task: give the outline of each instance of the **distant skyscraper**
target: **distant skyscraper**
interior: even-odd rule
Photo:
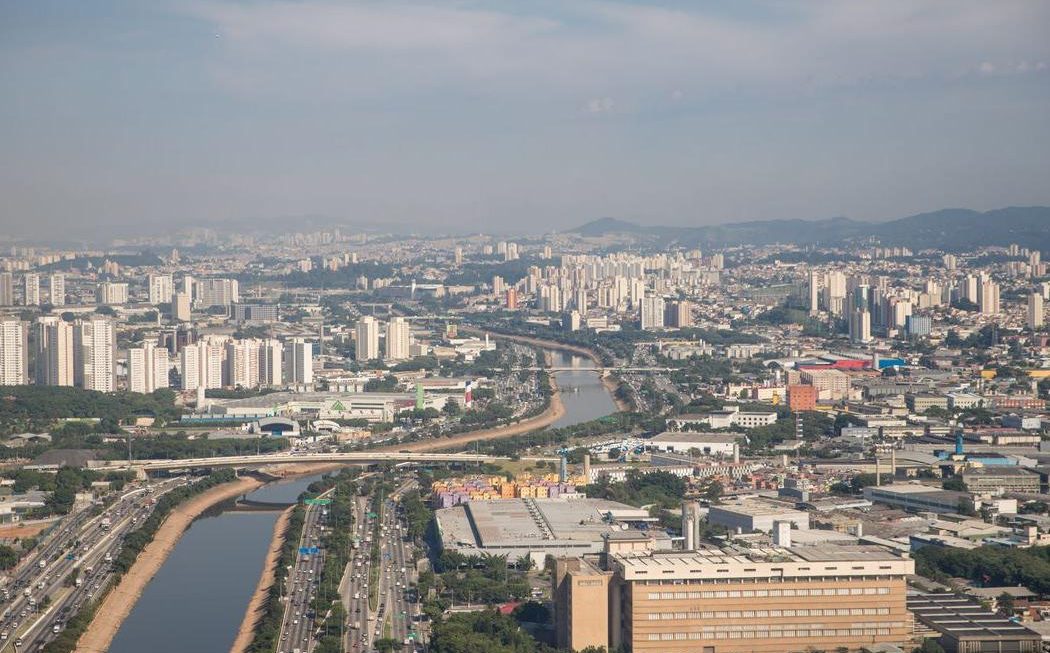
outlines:
[[[129,348],[128,353],[128,388],[130,392],[145,393],[151,393],[159,388],[165,388],[169,386],[169,358],[167,349],[157,346],[152,342],[146,342],[141,347]]]
[[[239,294],[239,285],[236,279],[204,279],[196,282],[197,302],[201,307],[218,306],[227,306],[240,301]]]
[[[148,276],[149,298],[149,304],[156,305],[171,303],[174,292],[174,286],[173,279],[171,274],[152,274]]]
[[[104,392],[111,392],[115,390],[115,336],[113,323],[106,319],[96,318],[79,322],[74,327],[73,335],[74,341],[74,376],[76,385],[86,389]]]
[[[379,325],[373,316],[364,316],[357,322],[356,329],[356,344],[355,351],[356,359],[362,362],[374,359],[378,359],[380,355],[379,346]]]
[[[1000,311],[999,288],[998,284],[990,280],[984,280],[979,287],[979,293],[978,303],[980,308],[980,312],[984,314],[998,314]]]
[[[64,274],[58,273],[50,274],[49,281],[49,286],[50,302],[52,306],[62,306],[66,304],[65,282],[65,278]]]
[[[200,383],[201,372],[200,361],[200,346],[197,344],[185,346],[179,353],[180,372],[182,381],[181,386],[182,390],[196,390]]]
[[[285,383],[309,385],[313,383],[313,344],[300,338],[295,338],[284,345],[284,355]]]
[[[73,325],[56,316],[44,316],[37,321],[37,346],[36,383],[41,385],[74,386],[74,364]]]
[[[814,271],[809,272],[808,293],[809,314],[813,315],[819,313],[820,307],[819,303],[820,293],[823,283],[823,276],[820,272]]]
[[[461,265],[463,261],[463,251],[462,247],[457,246],[454,250],[454,263],[457,265]]]
[[[684,328],[692,325],[692,316],[690,303],[685,301],[673,301],[666,304],[665,308],[664,325],[669,327],[678,328]]]
[[[0,385],[23,385],[27,383],[27,364],[28,360],[27,345],[27,335],[25,326],[21,321],[13,320],[2,320],[0,324]]]
[[[1043,326],[1044,322],[1044,302],[1042,294],[1038,292],[1033,292],[1028,296],[1027,309],[1027,318],[1026,323],[1029,328],[1034,330]]]
[[[10,306],[14,304],[14,284],[12,272],[0,272],[0,305],[5,306]]]
[[[226,345],[226,370],[225,384],[229,386],[247,388],[253,388],[259,386],[260,372],[260,349],[258,340],[231,340]]]
[[[23,303],[27,306],[37,306],[41,304],[40,287],[40,278],[38,274],[32,273],[28,273],[24,275],[24,294]]]
[[[505,295],[505,308],[509,310],[516,310],[518,307],[517,289],[512,287],[506,290]]]
[[[408,321],[401,317],[392,317],[387,325],[386,334],[385,352],[387,359],[396,360],[404,360],[410,358],[410,331]]]

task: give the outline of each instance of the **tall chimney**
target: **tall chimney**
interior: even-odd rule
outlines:
[[[591,462],[589,453],[585,453],[583,460],[583,474],[586,480],[586,484],[590,484],[591,480]]]
[[[881,476],[880,463],[877,451],[874,452],[875,460],[875,466],[876,486],[881,486]]]
[[[739,443],[735,442],[733,444],[733,464],[740,464],[740,450]]]

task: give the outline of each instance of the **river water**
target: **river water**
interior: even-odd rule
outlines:
[[[229,650],[258,581],[278,512],[235,511],[231,502],[206,513],[192,524],[148,586],[117,634],[110,648],[109,653],[178,653],[193,652],[223,653]],[[554,372],[566,412],[553,426],[560,427],[594,419],[616,411],[615,404],[601,382],[590,359],[555,350],[551,354],[553,367],[572,367],[580,370]],[[276,503],[292,503],[319,475],[268,484],[246,496],[249,500]]]

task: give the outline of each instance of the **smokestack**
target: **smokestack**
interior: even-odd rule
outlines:
[[[683,520],[683,551],[695,551],[696,545],[694,537],[695,521],[692,514]]]
[[[891,476],[895,478],[897,466],[896,465],[896,448],[894,445],[891,449],[891,468],[890,472]]]
[[[773,541],[774,545],[784,548],[791,548],[791,529],[792,525],[790,521],[784,521],[778,520],[773,522]]]
[[[585,477],[587,485],[591,482],[591,462],[589,453],[585,453],[583,461],[583,474]]]
[[[881,475],[880,464],[877,451],[874,452],[875,460],[875,468],[876,482],[876,486],[881,486]]]
[[[733,464],[740,464],[740,450],[739,443],[733,442]]]

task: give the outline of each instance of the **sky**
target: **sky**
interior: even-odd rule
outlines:
[[[215,0],[0,0],[0,235],[38,238],[288,221],[310,215],[404,231],[528,233],[569,229],[602,216],[648,224],[697,225],[757,219],[850,217],[878,221],[946,207],[985,209],[1050,202],[1050,3],[1006,0],[751,1],[451,0],[428,2],[324,0],[219,2]]]

